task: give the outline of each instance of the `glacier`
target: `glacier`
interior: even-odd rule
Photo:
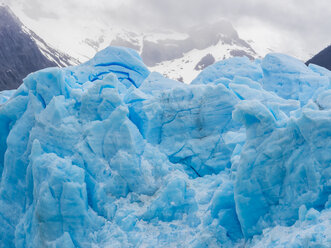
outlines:
[[[189,85],[169,79],[156,72],[150,72],[136,52],[128,48],[108,47],[86,63],[74,67],[45,69],[28,75],[18,90],[0,93],[0,247],[65,247],[247,247],[331,247],[331,72],[316,65],[305,66],[301,61],[283,54],[268,54],[265,58],[252,61],[245,57],[237,57],[221,61],[206,68]]]

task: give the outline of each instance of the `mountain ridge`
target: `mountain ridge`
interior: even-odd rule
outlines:
[[[0,7],[0,84],[0,90],[4,90],[15,89],[22,83],[22,79],[32,72],[48,67],[63,67],[79,63],[78,61],[69,56],[50,47],[45,41],[32,31],[26,27],[12,11],[8,6],[2,4]]]
[[[260,58],[260,56],[252,47],[253,43],[242,39],[230,22],[224,20],[192,27],[185,31],[163,30],[143,32],[114,27],[99,22],[87,23],[82,23],[83,27],[81,31],[79,26],[72,31],[77,40],[73,42],[64,35],[60,35],[61,40],[42,30],[38,30],[38,24],[29,22],[22,13],[20,15],[27,24],[35,28],[32,32],[29,28],[25,28],[25,32],[36,42],[43,55],[61,67],[65,66],[69,64],[76,65],[80,62],[84,62],[92,58],[96,53],[110,45],[128,47],[137,50],[144,62],[152,71],[156,71],[169,78],[182,81],[188,83],[204,68],[210,65],[215,61],[237,56],[246,56],[251,59]],[[58,32],[66,33],[67,31],[59,29],[54,29]],[[51,48],[48,44],[52,44],[56,49]],[[66,53],[67,54],[60,53],[57,49]],[[208,54],[209,60],[204,59]],[[42,34],[41,38],[38,36]]]
[[[331,45],[329,45],[329,46],[325,48],[314,56],[309,60],[306,63],[308,66],[310,63],[315,64],[321,66],[329,70],[331,70]]]

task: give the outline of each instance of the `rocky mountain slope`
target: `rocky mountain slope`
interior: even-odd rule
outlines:
[[[56,31],[50,32],[45,31],[45,23],[40,23],[33,21],[25,15],[24,11],[19,11],[20,8],[16,6],[15,9],[22,20],[37,33],[43,37],[46,41],[43,40],[30,30],[23,26],[23,30],[37,45],[42,54],[50,60],[60,66],[68,64],[77,64],[71,58],[58,52],[58,50],[63,51],[71,56],[82,62],[89,60],[98,52],[110,45],[128,47],[136,50],[142,58],[144,62],[152,71],[156,71],[170,78],[182,81],[188,83],[204,68],[216,61],[236,56],[246,56],[251,59],[260,57],[252,47],[256,47],[253,41],[248,42],[240,38],[239,34],[231,24],[224,20],[207,24],[202,24],[181,32],[170,30],[151,30],[148,32],[133,31],[122,27],[115,27],[103,22],[99,20],[94,20],[90,22],[83,20],[79,26],[75,25],[70,31],[63,27],[64,24],[59,20],[47,21],[51,28]],[[57,49],[52,49],[48,44]],[[60,33],[54,36],[54,32]],[[62,23],[62,27],[58,22]]]
[[[326,68],[329,70],[331,70],[331,45],[330,45],[317,54],[305,63],[307,64],[311,64],[310,63],[318,65]]]
[[[30,73],[44,68],[57,66],[61,67],[76,64],[77,60],[52,48],[42,39],[32,31],[22,24],[22,23],[7,6],[0,5],[0,90],[16,89],[22,82],[22,79]]]

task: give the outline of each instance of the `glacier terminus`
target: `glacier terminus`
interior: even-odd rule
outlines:
[[[264,247],[331,247],[331,72],[316,65],[308,65],[287,55],[272,53],[262,59],[250,60],[245,57],[236,57],[218,62],[206,68],[189,84],[169,79],[156,72],[150,72],[134,50],[121,47],[108,47],[100,52],[91,60],[81,65],[64,68],[49,68],[30,74],[16,91],[0,92],[0,248],[32,248],[115,247]]]

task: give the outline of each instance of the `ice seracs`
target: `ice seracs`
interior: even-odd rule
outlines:
[[[1,93],[0,118],[0,247],[241,247],[245,244],[249,247],[271,247],[330,246],[331,143],[330,72],[317,66],[306,67],[302,62],[281,54],[271,54],[262,60],[251,61],[246,58],[235,58],[219,62],[207,68],[189,85],[165,78],[161,74],[149,71],[134,50],[118,47],[108,47],[86,63],[75,67],[46,69],[29,75],[17,92]]]

